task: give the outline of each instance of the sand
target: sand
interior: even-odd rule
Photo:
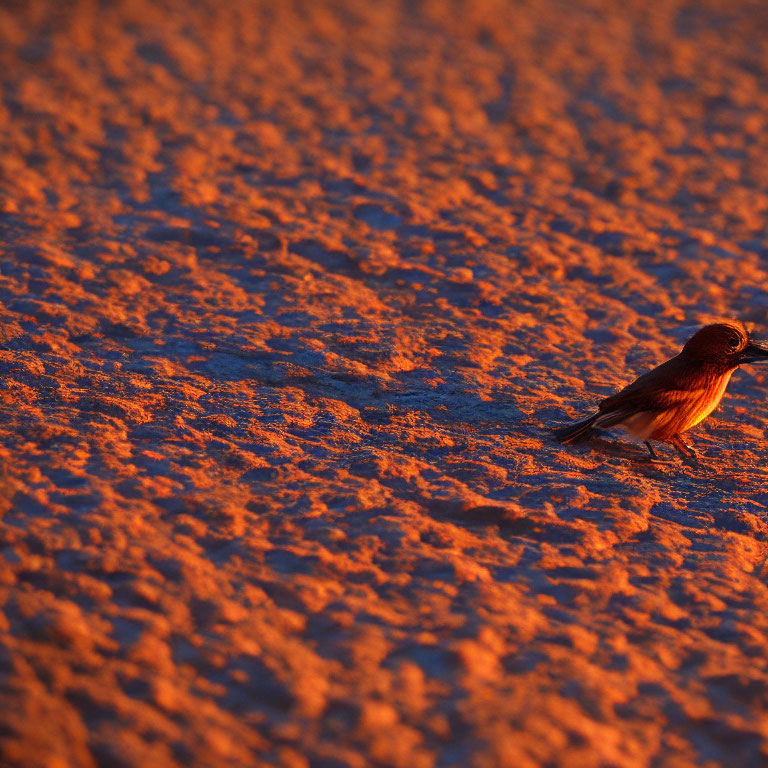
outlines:
[[[767,369],[737,371],[719,411],[688,435],[703,460],[693,467],[662,446],[666,462],[648,464],[644,447],[613,433],[577,447],[555,443],[550,432],[677,351],[697,327],[718,317],[740,319],[768,339],[768,7],[761,1],[320,2],[20,1],[0,5],[0,762],[3,768],[384,768],[458,768],[759,766],[768,763]]]

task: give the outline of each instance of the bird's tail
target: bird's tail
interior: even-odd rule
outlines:
[[[562,443],[579,442],[588,438],[598,431],[592,427],[594,423],[601,414],[599,412],[581,421],[560,428],[555,431],[555,438]]]

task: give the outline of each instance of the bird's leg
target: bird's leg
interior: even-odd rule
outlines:
[[[650,441],[644,441],[644,442],[647,447],[649,451],[651,460],[658,460],[659,458]]]
[[[696,451],[684,441],[680,435],[675,435],[669,440],[683,457],[696,461],[698,457]]]

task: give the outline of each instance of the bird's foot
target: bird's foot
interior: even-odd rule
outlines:
[[[650,461],[660,461],[661,459],[655,450],[650,442],[646,440],[644,442],[649,452],[649,456],[644,458]]]
[[[638,463],[650,466],[667,466],[674,463],[667,458],[658,456],[652,457],[649,455],[643,455],[636,458],[637,463]]]
[[[692,467],[702,467],[706,465],[706,463],[702,461],[698,454],[694,452],[687,456],[681,454],[681,461],[682,463]]]
[[[648,453],[637,457],[636,462],[651,466],[662,466],[671,464],[670,460],[665,456],[661,455],[646,441],[645,444],[648,448]]]
[[[693,466],[700,466],[701,463],[695,450],[689,445],[678,435],[673,438],[670,441],[681,456],[683,463]]]

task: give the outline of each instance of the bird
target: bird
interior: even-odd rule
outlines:
[[[702,327],[686,342],[679,354],[641,376],[618,392],[600,402],[597,412],[587,418],[555,430],[555,438],[566,444],[587,439],[600,429],[621,426],[647,446],[652,462],[659,458],[650,440],[669,443],[687,460],[697,461],[696,451],[682,439],[682,435],[710,415],[719,404],[733,373],[741,364],[768,361],[768,348],[753,341],[745,327],[739,322],[721,322]]]

